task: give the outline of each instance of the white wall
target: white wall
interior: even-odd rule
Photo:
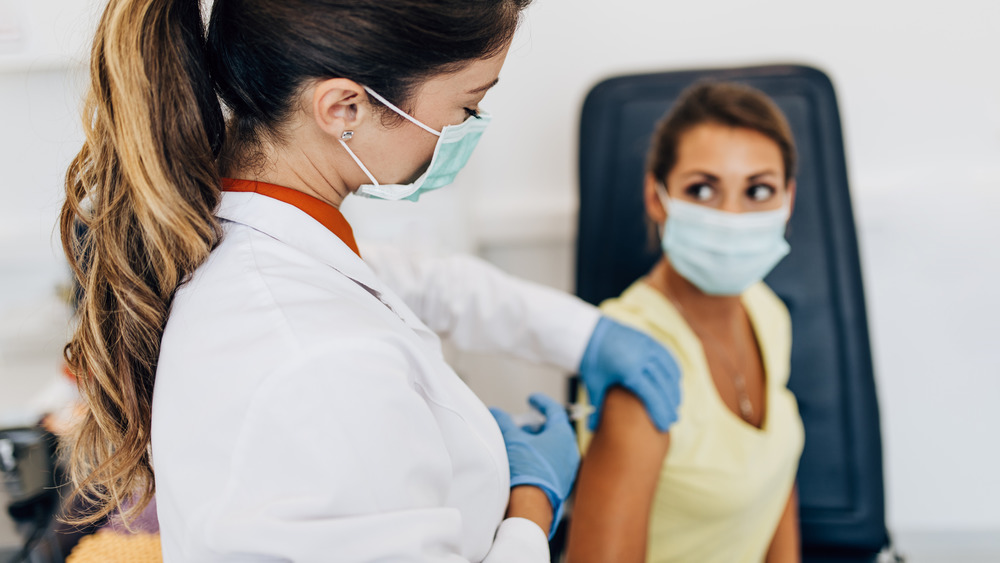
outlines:
[[[577,122],[585,91],[604,77],[632,72],[776,62],[804,62],[829,72],[839,92],[864,264],[882,410],[889,523],[896,530],[1000,530],[1000,455],[994,434],[1000,424],[1000,327],[1000,303],[992,281],[1000,277],[1000,174],[1000,3],[989,0],[928,1],[850,0],[824,4],[791,0],[676,2],[641,0],[534,0],[498,85],[485,102],[495,121],[457,185],[414,206],[355,201],[347,207],[360,234],[373,238],[416,239],[423,245],[477,251],[510,271],[567,289],[571,287]],[[57,251],[51,250],[50,233],[65,164],[80,140],[74,112],[79,88],[65,71],[46,71],[78,53],[73,33],[44,31],[48,38],[9,64],[0,53],[0,192],[6,204],[0,207],[0,312],[7,326],[18,321],[12,303],[29,303],[61,279]],[[490,401],[511,407],[533,386],[558,393],[560,378],[495,358],[459,357],[459,368]],[[50,18],[72,31],[92,10],[89,0],[0,1],[0,9],[20,6],[40,30]],[[514,387],[496,386],[499,376],[514,377]]]
[[[84,72],[69,68],[84,59],[84,45],[92,23],[92,10],[81,0],[0,0],[0,193],[0,338],[0,425],[30,423],[60,392],[60,353],[66,338],[68,307],[61,295],[68,281],[54,220],[62,199],[62,179],[69,161],[82,144],[79,109]]]

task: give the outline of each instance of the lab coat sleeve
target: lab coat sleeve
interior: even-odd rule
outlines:
[[[550,555],[547,537],[538,525],[531,521],[523,518],[508,518],[502,522],[497,532],[493,546],[483,563],[499,563],[537,561],[550,561]]]
[[[357,338],[338,342],[266,380],[255,395],[238,438],[228,486],[218,506],[196,518],[192,533],[205,533],[205,542],[218,556],[214,561],[285,561],[308,562],[351,561],[402,561],[436,563],[456,563],[468,561],[459,554],[463,529],[461,512],[446,505],[453,469],[442,435],[425,401],[409,380],[407,356],[390,342]],[[543,531],[515,529],[504,522],[495,541],[490,563],[541,563],[549,559]]]
[[[448,337],[462,350],[505,353],[528,361],[549,363],[570,373],[578,370],[585,349],[600,316],[598,309],[576,297],[543,285],[522,280],[506,274],[484,261],[468,255],[432,257],[406,253],[391,247],[369,244],[362,247],[362,256],[383,282],[400,296],[425,324],[439,335]]]

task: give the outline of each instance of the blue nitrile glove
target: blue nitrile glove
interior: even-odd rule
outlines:
[[[542,413],[547,420],[540,426],[518,426],[506,412],[496,408],[490,409],[500,428],[505,442],[510,467],[511,487],[522,485],[536,486],[547,494],[553,509],[553,520],[549,535],[550,540],[562,516],[564,502],[573,486],[580,461],[579,451],[574,433],[563,405],[540,393],[534,393],[529,398],[530,405]]]
[[[648,335],[603,316],[597,324],[584,353],[580,368],[580,376],[584,383],[591,403],[597,407],[588,420],[588,427],[593,431],[597,426],[606,392],[612,385],[620,385],[634,394],[643,402],[655,426],[662,432],[667,431],[672,423],[677,420],[677,410],[681,396],[679,383],[680,370],[672,354]]]

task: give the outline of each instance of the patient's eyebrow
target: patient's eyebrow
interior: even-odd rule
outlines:
[[[778,175],[777,171],[772,170],[768,169],[763,171],[762,171],[752,175],[748,176],[749,181],[756,180],[762,177],[771,175],[776,176]]]
[[[471,94],[469,95],[478,94],[484,92],[494,87],[499,81],[499,76],[490,82],[479,87],[471,90],[466,93]]]
[[[719,181],[719,177],[711,173],[704,171],[694,170],[689,172],[682,174],[682,178],[686,178],[698,176],[699,177],[704,177],[711,181],[715,182]]]

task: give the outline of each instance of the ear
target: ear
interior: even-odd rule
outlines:
[[[647,215],[655,224],[662,225],[666,219],[667,213],[664,207],[657,190],[659,182],[650,172],[647,172],[644,179],[644,201]]]
[[[319,128],[328,134],[339,138],[344,131],[354,130],[370,115],[368,103],[361,103],[367,100],[367,95],[363,87],[354,81],[342,78],[335,78],[321,81],[315,84],[312,94],[312,112],[314,120]]]
[[[788,194],[789,210],[789,217],[794,210],[796,191],[796,184],[795,179],[790,179],[786,185],[786,189]]]

